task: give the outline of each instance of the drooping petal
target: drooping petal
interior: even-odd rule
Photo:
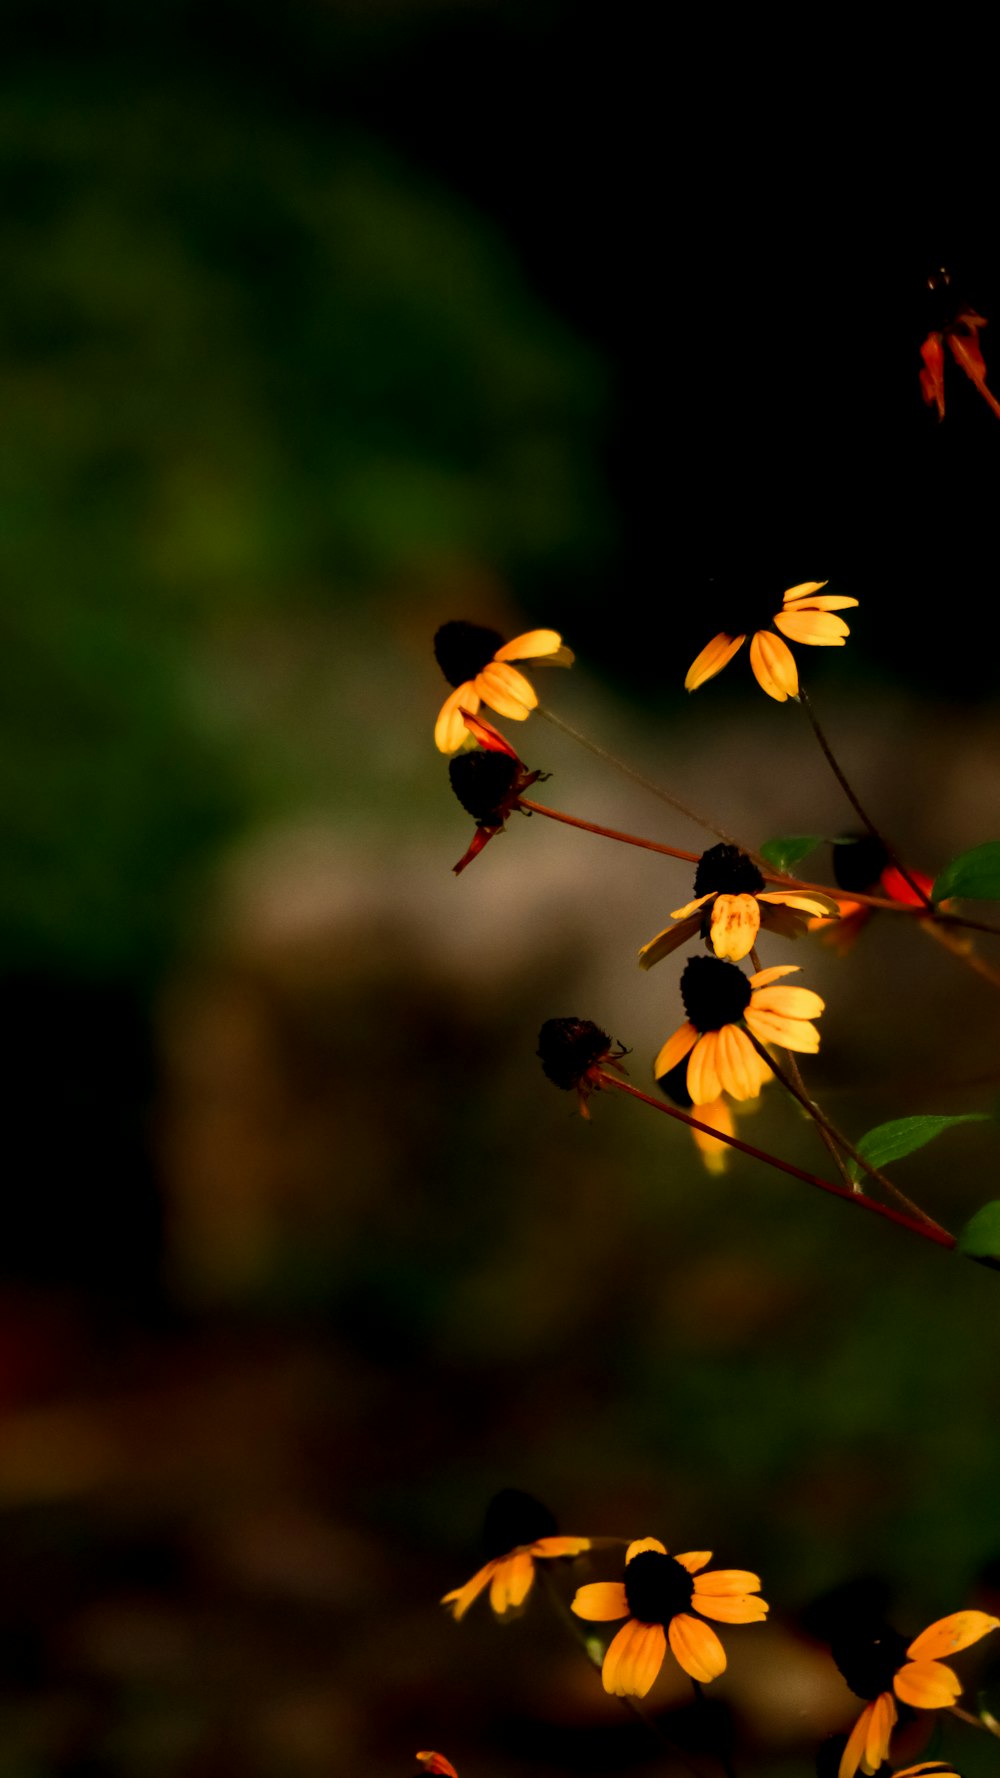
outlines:
[[[777,904],[816,915],[836,915],[839,910],[838,903],[834,898],[815,891],[774,890],[762,892],[756,897],[759,902]]]
[[[658,1079],[667,1074],[682,1061],[697,1041],[698,1034],[694,1026],[686,1021],[672,1035],[661,1048],[654,1064],[654,1078]]]
[[[714,1597],[700,1594],[696,1588],[692,1601],[693,1608],[705,1616],[716,1621],[731,1623],[745,1623],[765,1621],[770,1607],[759,1595],[747,1594],[730,1597]]]
[[[528,1546],[530,1552],[534,1557],[547,1559],[563,1557],[573,1557],[591,1548],[591,1539],[586,1537],[574,1537],[559,1535],[538,1538]]]
[[[503,735],[484,719],[474,714],[465,707],[462,712],[466,730],[482,749],[503,754],[512,759],[518,759],[518,755]]]
[[[733,657],[745,640],[745,634],[732,637],[723,632],[714,637],[699,654],[689,669],[684,681],[685,689],[690,692],[699,687],[720,672]]]
[[[793,1018],[815,1018],[825,1010],[825,1001],[814,991],[799,986],[771,985],[754,990],[751,1003],[756,1011],[773,1013]]]
[[[816,1027],[807,1020],[790,1018],[774,1013],[756,1011],[751,1002],[744,1015],[747,1026],[762,1043],[770,1043],[805,1054],[816,1054],[820,1046],[820,1035]]]
[[[686,904],[682,907],[672,911],[670,916],[673,921],[686,920],[713,898],[718,893],[714,890]]]
[[[537,695],[527,679],[515,668],[506,664],[494,662],[485,667],[476,677],[475,684],[484,702],[500,714],[516,720],[525,720],[530,710],[537,706]]]
[[[704,1131],[692,1128],[692,1136],[707,1169],[714,1174],[722,1173],[727,1166],[730,1152],[729,1145]],[[723,1095],[716,1100],[699,1105],[696,1109],[698,1120],[725,1135],[731,1136],[735,1134],[734,1119],[728,1103]],[[705,1561],[709,1559],[708,1553],[705,1553]]]
[[[458,1778],[457,1770],[451,1762],[443,1755],[434,1751],[417,1752],[415,1756],[417,1760],[424,1768],[427,1773],[437,1775],[437,1778]]]
[[[646,1697],[658,1674],[665,1654],[666,1638],[663,1626],[659,1624],[647,1625],[631,1619],[617,1633],[606,1652],[602,1672],[602,1684],[608,1693],[619,1696]]]
[[[615,1620],[629,1615],[629,1607],[624,1584],[620,1582],[601,1582],[587,1584],[577,1589],[570,1608],[577,1616],[596,1622]]]
[[[905,1664],[895,1675],[894,1688],[899,1698],[906,1703],[922,1709],[950,1708],[961,1694],[963,1688],[959,1678],[949,1666],[934,1660],[923,1659]]]
[[[434,737],[438,750],[447,754],[456,752],[470,737],[462,712],[463,708],[474,717],[480,705],[480,697],[471,681],[461,685],[449,694],[442,707],[435,724]]]
[[[883,1692],[874,1700],[861,1765],[862,1771],[868,1774],[874,1774],[888,1757],[892,1730],[896,1723],[898,1715],[891,1693]]]
[[[718,1637],[709,1625],[682,1612],[674,1617],[669,1624],[668,1637],[672,1652],[685,1672],[700,1683],[708,1683],[723,1673],[727,1664],[725,1651]]]
[[[801,972],[801,965],[787,965],[771,966],[757,972],[749,978],[751,988],[755,989],[767,986],[778,979],[791,973],[797,973]]]
[[[717,957],[737,962],[749,954],[756,940],[760,925],[760,910],[754,896],[748,893],[718,894],[712,912],[710,935],[712,947]]]
[[[498,1566],[498,1559],[493,1559],[480,1569],[464,1587],[453,1591],[443,1597],[440,1603],[450,1607],[455,1621],[461,1621],[471,1604],[479,1595],[491,1580]]]
[[[638,1555],[647,1551],[652,1551],[665,1555],[669,1552],[659,1539],[650,1537],[636,1540],[629,1544],[626,1553],[626,1565]]]
[[[964,1610],[950,1615],[931,1624],[910,1644],[907,1652],[911,1659],[932,1660],[955,1653],[973,1644],[994,1629],[1000,1627],[1000,1619],[976,1610]]]
[[[691,1053],[686,1076],[687,1090],[695,1107],[702,1103],[718,1098],[723,1090],[717,1067],[718,1033],[713,1031],[703,1034],[698,1040]]]
[[[674,1559],[691,1574],[697,1574],[711,1559],[712,1551],[694,1551],[677,1555]],[[699,1107],[700,1112],[704,1109]]]
[[[842,1755],[838,1771],[838,1778],[854,1778],[863,1758],[868,1735],[869,1724],[874,1708],[874,1701],[866,1706],[859,1716],[849,1736]]]
[[[638,954],[640,966],[644,969],[649,969],[664,957],[680,947],[700,929],[700,916],[695,915],[692,919],[686,920],[663,931],[641,948]]]
[[[561,634],[549,629],[538,629],[519,635],[497,649],[494,659],[499,662],[506,662],[544,657],[550,662],[552,657],[561,654],[569,655],[569,660],[564,664],[570,664],[574,658],[571,652],[563,647]]]
[[[791,640],[801,644],[831,646],[842,646],[850,633],[849,628],[844,620],[829,612],[806,610],[800,609],[778,613],[774,620],[776,627]]]
[[[759,1059],[745,1033],[738,1026],[730,1025],[719,1031],[717,1045],[716,1066],[723,1089],[739,1102],[755,1098],[760,1089]]]
[[[827,585],[829,581],[825,580],[821,582],[812,582],[800,583],[785,590],[782,601],[785,606],[803,599],[811,599],[811,596],[819,592],[821,588]]]
[[[516,1552],[499,1562],[490,1587],[490,1604],[495,1614],[502,1615],[509,1609],[515,1609],[522,1604],[532,1585],[534,1577],[534,1564],[530,1554],[524,1550]]]
[[[805,597],[800,601],[785,605],[785,609],[804,610],[835,611],[859,606],[859,600],[849,596],[820,594]]]
[[[730,1570],[709,1571],[699,1575],[696,1585],[696,1593],[721,1597],[759,1592],[761,1583],[759,1577],[750,1571]]]
[[[759,684],[768,695],[777,701],[785,701],[790,697],[797,697],[799,688],[797,670],[794,658],[783,640],[768,631],[757,631],[752,639],[750,649],[751,666]]]

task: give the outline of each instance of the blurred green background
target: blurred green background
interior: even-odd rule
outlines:
[[[855,113],[853,161],[826,128],[789,156],[778,87],[747,93],[736,36],[720,57],[686,24],[672,52],[690,78],[695,122],[664,114],[663,74],[621,20],[592,27],[572,5],[344,1],[263,9],[14,9],[0,89],[2,682],[0,956],[10,1041],[0,1272],[0,1778],[303,1778],[410,1773],[415,1747],[443,1748],[466,1778],[664,1769],[539,1601],[510,1629],[479,1604],[457,1629],[436,1604],[479,1566],[478,1525],[491,1494],[511,1484],[545,1497],[567,1532],[655,1536],[761,1572],[772,1622],[733,1634],[719,1710],[732,1718],[740,1772],[809,1773],[816,1743],[856,1712],[815,1631],[815,1600],[861,1575],[883,1586],[902,1629],[1000,1597],[997,1280],[741,1159],[712,1179],[679,1130],[624,1102],[599,1101],[588,1127],[542,1077],[533,1053],[544,1018],[589,1016],[630,1046],[635,1083],[680,1015],[674,963],[640,977],[633,954],[691,893],[687,869],[537,820],[516,822],[458,882],[449,873],[471,836],[430,736],[443,693],[430,638],[445,619],[561,627],[579,665],[537,681],[552,709],[754,845],[778,831],[841,832],[849,817],[798,713],[760,697],[742,658],[689,702],[683,670],[713,630],[711,579],[738,570],[777,588],[820,574],[862,599],[847,649],[808,665],[830,733],[911,862],[929,870],[995,832],[999,759],[993,506],[1000,427],[955,371],[940,428],[918,399],[922,274],[953,254],[982,313],[1000,314],[995,248],[980,223],[992,175],[941,151],[915,89],[895,95],[896,154],[875,155],[876,105]],[[845,960],[814,944],[797,960],[829,1002],[812,1087],[851,1132],[914,1111],[992,1110],[996,1099],[996,993],[912,928],[883,922]],[[556,806],[698,850],[701,835],[538,718],[514,737]],[[953,1228],[996,1189],[996,1124],[969,1125],[899,1167],[902,1186]],[[772,1091],[747,1134],[804,1166],[826,1166],[813,1134]],[[654,1696],[671,1736],[698,1741],[681,1688],[666,1671]],[[949,1724],[943,1750],[974,1778],[996,1759]]]

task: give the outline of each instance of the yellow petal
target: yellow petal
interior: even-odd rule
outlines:
[[[471,680],[457,687],[444,702],[435,725],[434,736],[436,747],[442,752],[448,754],[456,752],[469,738],[461,710],[462,706],[474,716],[480,705],[480,698]]]
[[[767,694],[778,702],[798,695],[798,677],[794,658],[784,642],[769,631],[757,631],[751,640],[750,655],[752,669],[759,683]]]
[[[760,1592],[760,1578],[750,1571],[732,1570],[716,1570],[700,1574],[696,1584],[696,1593],[721,1597]]]
[[[525,1551],[518,1551],[499,1562],[490,1587],[490,1604],[495,1614],[502,1615],[509,1609],[515,1609],[521,1605],[530,1589],[534,1578],[534,1567],[531,1555]]]
[[[854,1778],[863,1757],[868,1734],[869,1723],[874,1709],[874,1701],[866,1706],[858,1718],[848,1738],[838,1769],[838,1778]]]
[[[704,1102],[713,1100],[719,1097],[722,1087],[716,1064],[718,1048],[718,1032],[708,1032],[699,1038],[692,1051],[688,1066],[686,1081],[687,1089],[695,1107]]]
[[[774,620],[776,627],[793,641],[801,644],[835,646],[842,646],[851,632],[844,620],[829,612],[804,610],[777,613]]]
[[[787,965],[771,966],[755,973],[749,979],[751,988],[755,989],[767,986],[776,980],[791,973],[798,973],[802,970],[800,965]]]
[[[640,966],[648,970],[664,957],[681,946],[698,931],[700,924],[700,915],[663,931],[641,948],[638,954]]]
[[[1000,1625],[1000,1620],[981,1611],[967,1610],[955,1613],[931,1624],[910,1645],[907,1652],[911,1659],[936,1659],[959,1651],[969,1646]]]
[[[718,1597],[701,1595],[696,1588],[692,1600],[692,1607],[706,1617],[720,1622],[733,1623],[748,1623],[765,1621],[770,1607],[759,1595],[743,1595],[731,1597]]]
[[[707,894],[689,902],[682,907],[672,911],[670,916],[673,921],[689,919],[697,910],[702,908],[718,892],[712,891]]]
[[[933,1778],[957,1778],[961,1776],[950,1763],[933,1761],[897,1770],[894,1778]]]
[[[962,1683],[951,1668],[934,1660],[923,1659],[905,1664],[895,1675],[894,1688],[899,1698],[912,1706],[925,1709],[948,1708],[956,1702],[962,1691]]]
[[[828,584],[828,580],[821,582],[813,582],[799,583],[792,587],[785,590],[783,597],[783,604],[787,606],[791,602],[806,598],[810,598],[824,586]]]
[[[760,925],[760,912],[755,898],[751,893],[736,894],[718,894],[712,912],[710,935],[713,949],[717,957],[737,962],[748,954],[754,945]]]
[[[731,1025],[723,1028],[718,1034],[716,1066],[723,1089],[740,1102],[757,1096],[759,1088],[758,1056],[746,1035],[740,1028]]]
[[[631,1619],[618,1632],[607,1650],[602,1671],[602,1682],[605,1690],[613,1695],[645,1697],[656,1679],[664,1658],[666,1639],[662,1624],[647,1625]]]
[[[484,1589],[493,1576],[499,1562],[495,1558],[482,1567],[464,1587],[453,1591],[442,1598],[441,1603],[450,1607],[455,1621],[461,1621],[472,1602]]]
[[[712,1551],[694,1551],[677,1555],[674,1559],[691,1574],[698,1573],[707,1563],[711,1559]],[[701,1115],[702,1108],[698,1108]]]
[[[757,897],[758,902],[776,904],[818,915],[823,914],[830,916],[839,915],[839,903],[833,898],[817,892],[775,890],[760,893]]]
[[[745,640],[745,635],[731,637],[725,633],[720,633],[701,651],[689,669],[684,681],[685,689],[689,691],[696,689],[720,672],[733,657]]]
[[[591,1621],[608,1621],[629,1616],[629,1608],[624,1584],[620,1582],[589,1583],[578,1589],[571,1603],[571,1610],[578,1616]]]
[[[716,1174],[723,1172],[728,1164],[730,1152],[729,1146],[715,1137],[697,1129],[692,1129],[692,1136],[706,1166],[709,1171]],[[724,1096],[716,1100],[697,1106],[698,1120],[725,1135],[735,1134],[732,1112]]]
[[[773,985],[753,990],[751,1003],[756,1011],[773,1013],[794,1018],[815,1018],[825,1010],[825,1001],[814,991],[797,986]]]
[[[747,1026],[762,1043],[770,1043],[805,1054],[816,1054],[820,1046],[820,1036],[816,1027],[807,1020],[787,1018],[778,1014],[757,1011],[751,1003],[744,1015]]]
[[[485,703],[500,714],[518,720],[525,720],[530,710],[537,706],[537,696],[529,682],[517,669],[505,664],[493,662],[476,675],[475,685]]]
[[[563,650],[561,634],[549,629],[537,629],[520,635],[500,647],[493,658],[498,662],[505,662],[554,656],[563,652],[568,653],[571,661],[573,657],[569,650]]]
[[[689,1676],[701,1683],[708,1683],[725,1671],[727,1663],[724,1649],[716,1634],[706,1623],[682,1613],[672,1618],[668,1631],[670,1647],[680,1665]]]
[[[686,1021],[663,1045],[654,1064],[654,1078],[659,1079],[668,1073],[681,1062],[697,1041],[698,1034],[693,1025]]]
[[[810,609],[832,611],[857,607],[860,602],[851,596],[818,594],[806,596],[800,601],[786,601],[785,610],[794,609]]]
[[[653,1551],[664,1555],[668,1553],[662,1542],[652,1537],[633,1541],[628,1547],[626,1553],[626,1564],[632,1561],[637,1555],[647,1551]]]
[[[868,1774],[874,1774],[888,1757],[892,1730],[897,1720],[896,1706],[890,1693],[884,1692],[873,1702],[864,1753],[861,1763],[862,1771]]]
[[[547,1559],[563,1557],[573,1557],[591,1548],[591,1538],[556,1535],[537,1539],[528,1546],[530,1552],[534,1557]]]

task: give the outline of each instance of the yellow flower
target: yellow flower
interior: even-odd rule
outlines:
[[[782,976],[797,972],[797,966],[774,966],[748,977],[731,962],[700,956],[688,960],[681,978],[681,992],[688,1018],[660,1049],[653,1070],[659,1081],[687,1058],[686,1087],[696,1108],[715,1100],[724,1091],[741,1102],[755,1097],[771,1074],[767,1063],[750,1042],[748,1030],[763,1044],[770,1044],[804,1053],[817,1053],[820,1036],[812,1020],[824,1010],[824,1001],[812,991],[796,986],[774,986]]]
[[[685,688],[691,692],[721,671],[736,654],[753,627],[750,649],[751,668],[765,692],[779,702],[798,695],[798,677],[795,659],[783,638],[763,626],[768,620],[765,616],[760,626],[729,624],[709,642],[692,664],[685,678]],[[848,625],[833,613],[859,604],[854,597],[822,594],[820,590],[828,581],[801,583],[784,591],[782,608],[770,620],[783,635],[800,644],[842,647],[849,633]]]
[[[534,1561],[579,1555],[591,1547],[591,1539],[556,1535],[556,1523],[548,1509],[530,1495],[515,1489],[505,1489],[495,1496],[487,1510],[483,1541],[490,1559],[464,1586],[447,1594],[440,1602],[449,1607],[456,1621],[460,1621],[479,1594],[489,1585],[491,1607],[498,1616],[517,1611],[524,1603],[534,1581]]]
[[[569,666],[575,658],[556,631],[544,629],[527,632],[504,644],[499,632],[480,625],[455,621],[440,626],[434,638],[434,653],[445,677],[454,688],[442,707],[435,726],[435,742],[440,752],[455,753],[468,737],[462,709],[475,716],[482,701],[502,716],[523,721],[537,705],[538,698],[528,679],[509,662],[531,659],[549,665]]]
[[[732,844],[719,844],[708,849],[699,860],[694,881],[695,899],[672,912],[671,919],[680,923],[659,933],[639,951],[640,966],[647,970],[699,932],[709,942],[716,956],[737,962],[750,953],[761,927],[787,937],[796,938],[808,930],[811,916],[836,917],[837,901],[817,891],[765,890],[765,879],[747,854]]]
[[[664,1545],[652,1537],[633,1542],[627,1550],[624,1581],[592,1583],[578,1589],[570,1607],[576,1615],[593,1622],[628,1618],[611,1642],[604,1657],[602,1676],[605,1691],[620,1696],[645,1697],[656,1680],[668,1645],[682,1668],[694,1680],[707,1684],[726,1669],[726,1654],[718,1635],[701,1617],[732,1624],[762,1621],[770,1608],[759,1596],[760,1579],[749,1571],[729,1570],[702,1572],[712,1552],[700,1551],[670,1557]]]
[[[853,1778],[859,1769],[870,1778],[888,1757],[891,1734],[897,1720],[896,1699],[913,1709],[949,1709],[962,1693],[962,1684],[955,1672],[939,1658],[969,1647],[1000,1624],[1000,1619],[969,1609],[934,1622],[907,1646],[897,1632],[885,1625],[841,1632],[832,1645],[833,1657],[853,1692],[869,1700],[851,1731],[840,1762],[838,1778]]]
[[[706,1168],[711,1174],[720,1174],[725,1171],[732,1153],[729,1144],[706,1132],[691,1127],[691,1135]],[[698,1121],[727,1136],[735,1136],[735,1120],[732,1106],[724,1094],[694,1108]],[[684,1110],[691,1110],[693,1102],[686,1086],[687,1061],[686,1057],[666,1075],[658,1079],[657,1084],[667,1097]],[[755,1098],[741,1103],[740,1113],[755,1111],[760,1101]]]

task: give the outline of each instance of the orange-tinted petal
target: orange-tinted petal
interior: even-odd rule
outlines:
[[[506,664],[494,662],[485,667],[477,676],[474,683],[484,702],[503,716],[518,720],[524,720],[530,711],[537,706],[537,695],[527,679],[515,668]]]
[[[768,1615],[769,1607],[766,1601],[755,1594],[719,1597],[700,1594],[696,1586],[692,1601],[693,1608],[705,1616],[716,1621],[731,1623],[747,1623],[764,1621]]]
[[[894,1688],[898,1697],[907,1704],[924,1709],[949,1708],[962,1695],[962,1683],[950,1667],[934,1660],[922,1659],[905,1664],[895,1675]]]
[[[529,1592],[534,1578],[534,1564],[530,1553],[522,1550],[500,1560],[490,1585],[490,1604],[495,1614],[502,1615],[510,1609],[515,1609],[521,1605]]]
[[[820,1045],[820,1035],[815,1026],[805,1019],[791,1018],[781,1015],[755,1009],[752,1003],[746,1010],[744,1016],[747,1026],[761,1042],[774,1044],[800,1053],[813,1054],[818,1052]]]
[[[682,1061],[697,1041],[698,1034],[693,1025],[686,1021],[672,1035],[661,1048],[654,1064],[654,1078],[658,1079],[667,1074]]]
[[[804,599],[811,602],[812,596],[820,592],[822,588],[828,584],[826,580],[822,582],[813,582],[799,583],[785,590],[783,594],[783,603],[784,607]]]
[[[699,1575],[696,1585],[696,1592],[706,1595],[723,1597],[758,1592],[761,1584],[758,1576],[749,1571],[735,1570],[713,1570]]]
[[[700,1036],[691,1053],[686,1076],[687,1090],[695,1107],[702,1103],[718,1098],[723,1090],[717,1067],[718,1033],[713,1031]]]
[[[760,910],[754,895],[747,893],[733,894],[718,894],[712,912],[710,931],[711,945],[717,957],[736,962],[748,955],[754,944],[760,927]]]
[[[769,985],[752,991],[752,1003],[755,1011],[772,1013],[791,1018],[815,1018],[825,1010],[825,1001],[813,991],[798,986],[780,985]]]
[[[571,1610],[578,1616],[595,1622],[608,1621],[629,1616],[629,1607],[623,1582],[590,1583],[578,1588],[571,1604]]]
[[[764,987],[791,973],[798,973],[802,970],[800,965],[787,965],[771,966],[755,973],[749,979],[752,990]]]
[[[689,669],[684,681],[685,689],[691,692],[720,672],[733,657],[745,640],[745,634],[732,637],[725,633],[720,633],[709,642],[696,658]]]
[[[716,1067],[723,1089],[739,1102],[754,1098],[759,1094],[761,1082],[761,1068],[760,1059],[744,1031],[737,1026],[729,1025],[720,1030],[717,1037]]]
[[[568,665],[574,658],[571,652],[563,647],[561,634],[549,629],[537,629],[520,635],[500,647],[493,658],[498,662],[506,662],[555,656],[564,654],[569,656]]]
[[[892,1730],[896,1723],[898,1715],[894,1701],[890,1693],[884,1691],[873,1703],[864,1752],[861,1763],[862,1771],[868,1774],[874,1774],[888,1757]]]
[[[666,1637],[662,1624],[647,1625],[631,1619],[617,1633],[606,1652],[602,1672],[602,1682],[605,1690],[613,1695],[644,1697],[651,1688],[660,1670],[665,1653]]]
[[[431,1751],[417,1752],[415,1757],[428,1773],[438,1775],[442,1778],[458,1778],[457,1770],[449,1760],[439,1753]]]
[[[670,916],[673,921],[689,919],[697,910],[702,908],[716,895],[717,891],[711,891],[704,895],[691,901],[682,907],[672,911]]]
[[[730,1149],[726,1143],[700,1130],[692,1128],[692,1136],[707,1169],[714,1174],[723,1173],[728,1163]],[[735,1133],[733,1116],[728,1103],[723,1095],[718,1099],[699,1105],[695,1111],[700,1122],[707,1124],[722,1134],[731,1136]]]
[[[836,916],[839,911],[839,905],[836,899],[817,892],[808,891],[775,890],[762,892],[758,895],[757,900],[762,903],[770,903],[782,905],[816,915]]]
[[[460,1621],[472,1603],[484,1589],[493,1576],[499,1564],[497,1559],[493,1559],[480,1569],[464,1587],[453,1591],[442,1598],[441,1603],[451,1607],[453,1616],[456,1621]]]
[[[910,1644],[907,1652],[911,1659],[932,1660],[955,1653],[971,1645],[995,1628],[1000,1627],[1000,1620],[981,1611],[967,1610],[952,1614],[931,1624]]]
[[[530,1552],[534,1557],[547,1559],[563,1557],[573,1557],[589,1549],[591,1545],[591,1538],[556,1535],[537,1539],[528,1546]]]
[[[702,1683],[707,1683],[721,1675],[727,1664],[725,1651],[715,1632],[706,1623],[682,1613],[672,1618],[668,1631],[670,1647],[679,1664],[690,1677]]]
[[[801,644],[828,646],[842,646],[850,633],[849,628],[845,621],[831,612],[798,609],[778,613],[774,620],[776,627],[791,640]]]
[[[768,631],[757,631],[751,640],[750,655],[752,669],[759,683],[767,694],[778,702],[798,695],[798,677],[794,658],[784,641]]]
[[[855,1778],[863,1755],[867,1739],[869,1722],[874,1706],[871,1702],[860,1714],[849,1735],[843,1752],[838,1770],[838,1778]]]
[[[472,681],[464,683],[451,692],[443,704],[435,725],[434,736],[436,747],[445,754],[455,753],[470,737],[462,713],[462,706],[474,717],[481,701]]]
[[[896,1770],[895,1778],[961,1778],[961,1776],[951,1764],[946,1762],[931,1761],[918,1764],[910,1767]]]
[[[712,1555],[712,1551],[694,1551],[676,1555],[674,1559],[690,1573],[695,1574],[705,1567]],[[699,1108],[700,1113],[703,1108]]]
[[[700,929],[700,915],[695,916],[667,929],[660,933],[639,950],[638,954],[640,966],[644,969],[648,969],[681,946]]]
[[[626,1553],[626,1565],[638,1555],[646,1551],[653,1551],[664,1555],[668,1553],[665,1546],[657,1538],[650,1537],[636,1540],[629,1544]]]

